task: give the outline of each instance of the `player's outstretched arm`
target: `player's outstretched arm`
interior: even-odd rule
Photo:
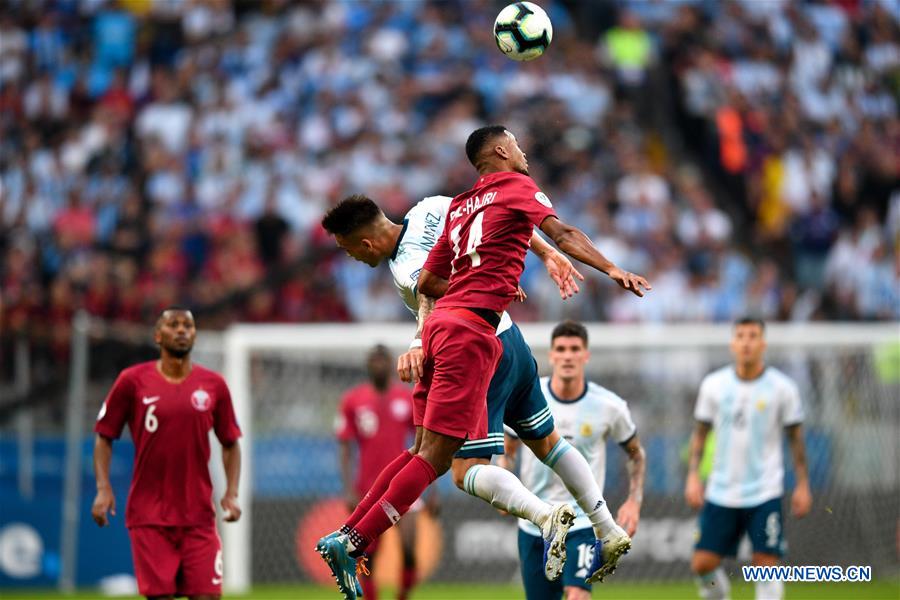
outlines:
[[[93,460],[97,491],[92,507],[92,518],[101,528],[109,523],[107,513],[116,516],[115,499],[109,477],[112,449],[112,441],[104,436],[96,434],[93,455]]]
[[[233,444],[222,447],[222,456],[224,469],[226,477],[226,491],[220,503],[224,513],[224,521],[231,522],[237,521],[240,517],[242,512],[237,500],[241,466],[241,453],[239,441],[235,441]]]
[[[692,508],[699,509],[703,504],[703,485],[699,473],[699,467],[702,461],[705,446],[707,437],[712,426],[709,423],[698,421],[692,434],[689,449],[689,454],[688,471],[685,488],[685,498],[688,505]]]
[[[577,228],[564,223],[554,216],[550,216],[543,220],[540,227],[542,231],[550,237],[562,252],[606,274],[623,288],[642,298],[644,291],[653,289],[644,277],[619,269],[601,253],[593,244],[586,234]]]
[[[637,529],[643,497],[644,483],[646,464],[646,455],[637,433],[621,446],[628,456],[626,465],[629,478],[629,492],[626,500],[619,509],[616,520],[626,531],[629,536],[633,536]]]
[[[585,277],[577,271],[569,260],[550,245],[535,231],[532,235],[530,243],[530,249],[544,264],[550,277],[558,287],[562,299],[568,299],[580,291],[576,279],[583,281]]]
[[[793,515],[799,518],[809,513],[812,503],[812,498],[809,484],[808,471],[805,453],[805,445],[801,425],[797,424],[786,428],[792,455],[796,481],[791,500],[791,510]]]

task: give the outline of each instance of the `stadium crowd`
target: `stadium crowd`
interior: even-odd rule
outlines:
[[[36,334],[64,357],[70,319],[78,306],[109,320],[144,322],[167,304],[196,306],[202,327],[242,321],[405,320],[388,275],[342,257],[317,223],[326,208],[349,193],[366,192],[397,219],[421,197],[468,190],[475,175],[462,150],[467,134],[485,122],[503,122],[519,137],[537,182],[548,192],[561,216],[581,226],[616,263],[647,276],[655,290],[643,301],[617,292],[600,278],[590,275],[579,298],[562,305],[536,260],[522,280],[530,300],[515,309],[520,319],[642,321],[726,321],[746,312],[780,320],[900,319],[900,4],[857,0],[603,3],[544,2],[555,26],[555,40],[545,56],[529,64],[513,63],[496,50],[492,37],[495,2],[278,2],[10,1],[0,17],[0,296],[3,331]]]

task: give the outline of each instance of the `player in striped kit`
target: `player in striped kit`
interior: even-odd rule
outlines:
[[[753,549],[753,565],[769,566],[777,564],[784,551],[782,516],[783,479],[782,432],[787,434],[793,458],[796,482],[791,501],[793,516],[802,517],[809,512],[812,502],[808,479],[802,428],[804,412],[797,386],[786,374],[764,363],[766,345],[763,320],[743,317],[735,323],[731,343],[735,363],[708,374],[701,385],[695,409],[696,426],[690,442],[689,470],[685,490],[686,501],[693,508],[700,508],[700,536],[692,560],[692,569],[697,576],[701,597],[709,600],[729,598],[729,580],[719,565],[723,556],[734,556],[743,533],[748,533]],[[716,441],[713,465],[705,493],[698,473],[708,432],[715,428]],[[756,599],[775,600],[783,597],[783,581],[762,581],[756,583]]]
[[[613,439],[628,456],[629,496],[619,509],[616,519],[631,537],[637,529],[643,496],[645,456],[626,402],[614,393],[586,379],[585,368],[590,358],[587,330],[582,324],[566,320],[556,326],[551,335],[550,362],[553,374],[540,380],[542,392],[553,415],[558,432],[587,460],[602,492],[606,465],[606,440]],[[538,530],[527,520],[519,519],[519,552],[522,577],[528,600],[589,600],[592,586],[587,582],[596,545],[591,523],[580,507],[566,542],[569,557],[560,581],[548,582],[541,572],[541,540]],[[519,476],[524,485],[544,501],[553,504],[572,501],[571,494],[552,469],[554,455],[540,462],[532,453],[522,453]],[[514,461],[522,442],[508,432],[506,461]]]

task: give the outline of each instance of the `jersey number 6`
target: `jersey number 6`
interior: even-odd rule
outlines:
[[[154,414],[155,409],[157,405],[150,405],[145,414],[144,424],[145,428],[148,432],[152,433],[156,431],[158,427],[158,418]]]
[[[480,266],[481,260],[480,256],[477,251],[477,247],[482,243],[482,234],[483,220],[485,212],[483,211],[476,215],[471,225],[465,254],[470,257],[473,269]],[[451,240],[453,244],[454,256],[454,263],[452,273],[456,272],[455,262],[459,258],[460,252],[460,236],[462,225],[458,225],[450,231]]]

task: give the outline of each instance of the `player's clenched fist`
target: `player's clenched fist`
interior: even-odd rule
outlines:
[[[424,351],[420,348],[413,348],[398,358],[397,370],[400,380],[407,383],[414,383],[419,381],[422,377],[424,373]]]
[[[224,512],[224,521],[229,522],[233,522],[238,521],[242,513],[237,501],[237,497],[232,495],[225,495],[221,501],[221,505]]]
[[[103,527],[109,524],[107,512],[114,516],[116,515],[115,504],[115,498],[111,488],[101,488],[98,492],[92,506],[92,518],[99,526]]]

